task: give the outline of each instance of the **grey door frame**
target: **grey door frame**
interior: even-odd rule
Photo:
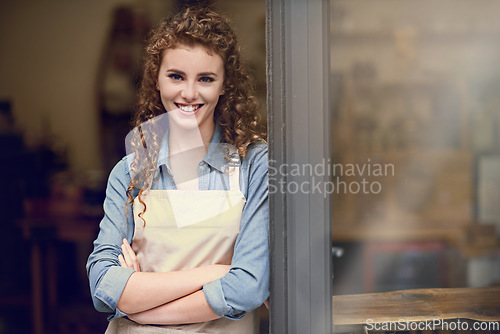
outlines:
[[[269,149],[270,153],[270,223],[271,299],[270,325],[271,333],[302,334],[310,333],[315,334],[332,332],[332,309],[331,286],[332,280],[331,227],[331,195],[312,187],[314,184],[330,182],[328,176],[311,173],[288,173],[298,166],[324,164],[329,163],[330,151],[329,87],[330,69],[329,46],[329,0],[267,0],[267,57]]]

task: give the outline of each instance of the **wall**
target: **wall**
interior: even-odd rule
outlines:
[[[112,9],[119,5],[126,4],[137,5],[138,1],[128,0],[79,0],[75,1],[53,0],[44,1],[25,0],[21,1],[0,1],[0,98],[12,100],[15,120],[29,145],[36,145],[44,137],[51,136],[57,149],[69,148],[69,163],[72,170],[78,172],[100,168],[100,156],[98,130],[98,117],[95,98],[95,83],[101,55],[111,21]],[[159,1],[140,1],[145,10],[148,6],[158,12],[158,8],[166,6]]]

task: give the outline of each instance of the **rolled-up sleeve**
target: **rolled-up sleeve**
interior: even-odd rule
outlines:
[[[268,189],[268,159],[267,146],[262,143],[251,148],[242,166],[242,170],[247,172],[243,180],[247,186],[245,194],[247,201],[242,214],[240,232],[236,241],[230,271],[223,277],[204,286],[203,290],[208,303],[214,312],[220,316],[235,320],[241,319],[245,313],[253,310],[260,306],[269,296],[269,228]]]
[[[106,191],[106,198],[104,202],[104,216],[100,223],[100,232],[94,243],[94,248],[88,259],[86,267],[89,280],[92,300],[97,311],[109,313],[109,320],[118,317],[122,317],[126,315],[117,308],[117,303],[130,276],[134,271],[120,266],[118,256],[121,252],[122,239],[127,238],[128,242],[132,241],[134,226],[131,205],[124,210],[127,199],[126,193],[130,180],[127,161],[124,157],[114,168],[110,174]]]

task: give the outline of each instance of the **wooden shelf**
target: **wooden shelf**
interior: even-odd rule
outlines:
[[[380,222],[374,222],[370,224],[358,224],[355,229],[353,225],[347,224],[334,224],[332,230],[332,237],[333,241],[343,242],[386,241],[417,241],[442,240],[454,245],[459,245],[463,244],[466,236],[466,222],[461,222],[461,225],[456,222],[435,222],[420,220],[422,221],[414,221],[413,224],[406,224],[402,223],[397,225]]]

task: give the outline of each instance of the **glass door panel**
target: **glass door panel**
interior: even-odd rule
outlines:
[[[330,33],[332,89],[332,161],[328,162],[332,175],[333,245],[344,249],[343,256],[334,260],[333,294],[382,292],[402,289],[487,286],[500,282],[499,252],[500,204],[500,64],[500,24],[494,14],[500,10],[500,2],[492,0],[418,0],[408,1],[386,0],[332,0]]]

